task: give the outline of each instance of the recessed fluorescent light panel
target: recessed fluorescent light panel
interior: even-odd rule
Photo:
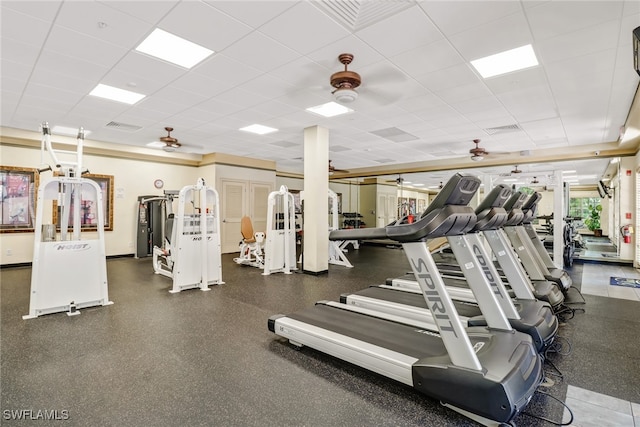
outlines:
[[[166,144],[162,142],[158,141],[153,141],[151,142],[146,144],[147,147],[156,148],[163,148]]]
[[[145,95],[130,91],[121,89],[106,85],[102,84],[98,84],[90,93],[90,95],[99,97],[111,100],[128,104],[134,104],[145,97]]]
[[[77,137],[79,129],[80,128],[74,128],[56,125],[51,130],[53,134],[65,135]],[[84,129],[84,133],[85,137],[89,135],[91,131]]]
[[[320,115],[324,117],[333,117],[339,115],[349,113],[354,111],[349,108],[335,102],[329,102],[329,103],[307,108],[306,110],[313,113]]]
[[[270,127],[257,124],[252,124],[254,125],[247,126],[239,129],[239,130],[254,133],[256,134],[263,135],[278,131],[278,129],[272,128]]]
[[[472,64],[483,78],[487,78],[539,65],[531,44],[520,47],[471,61]]]
[[[189,69],[214,53],[214,51],[157,28],[135,49],[138,51],[172,63]]]

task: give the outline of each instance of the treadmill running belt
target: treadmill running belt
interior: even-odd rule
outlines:
[[[420,294],[410,292],[406,292],[402,290],[397,290],[373,286],[354,293],[355,295],[377,299],[419,308],[427,308],[427,306],[423,296]],[[477,316],[483,314],[476,304],[468,304],[457,301],[453,301],[457,312],[460,316],[469,317]]]
[[[417,328],[373,317],[351,312],[347,310],[320,304],[286,316],[292,319],[296,320],[359,340],[418,359],[434,356],[448,356],[441,338],[432,332],[427,332]]]

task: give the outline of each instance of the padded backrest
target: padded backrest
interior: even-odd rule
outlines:
[[[245,242],[249,243],[255,241],[254,238],[254,231],[252,225],[251,219],[247,216],[243,216],[241,219],[241,233]]]

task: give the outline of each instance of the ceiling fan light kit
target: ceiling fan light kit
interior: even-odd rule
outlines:
[[[358,93],[354,89],[348,88],[339,88],[334,91],[333,95],[336,102],[344,104],[345,103],[350,103],[354,101],[358,98]]]
[[[343,103],[349,103],[354,101],[358,98],[358,94],[355,89],[361,84],[361,78],[358,73],[348,70],[347,67],[353,60],[353,55],[348,53],[339,54],[338,60],[345,66],[344,71],[337,72],[331,75],[330,80],[330,85],[336,89],[332,93],[336,102]]]
[[[480,155],[472,155],[471,158],[472,161],[480,161],[484,160],[484,156]]]

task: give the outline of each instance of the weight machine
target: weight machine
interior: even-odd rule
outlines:
[[[109,305],[106,265],[106,256],[104,236],[104,213],[101,187],[94,181],[82,177],[82,162],[84,135],[83,127],[78,130],[76,151],[54,150],[51,144],[51,133],[47,122],[42,123],[41,164],[44,165],[44,152],[49,151],[59,175],[45,179],[38,189],[35,228],[34,259],[33,257],[29,314],[22,319],[31,319],[42,315],[66,311],[69,316],[80,314],[79,309],[87,307]],[[58,224],[53,221],[52,203],[46,201],[57,201]],[[71,156],[71,160],[59,160],[58,155]],[[39,174],[53,168],[48,166],[38,170]],[[81,229],[90,225],[91,235]],[[50,222],[44,222],[46,207]],[[55,231],[59,223],[59,234]]]
[[[173,279],[173,286],[170,292],[175,293],[188,289],[199,288],[203,291],[208,291],[211,284],[223,284],[222,277],[219,213],[219,197],[215,189],[206,186],[203,178],[199,178],[196,184],[183,187],[178,194],[178,210],[175,216],[169,211],[165,225],[164,247],[155,246],[153,250],[153,264],[154,272]],[[171,204],[166,205],[168,211]],[[186,210],[189,204],[191,209]]]
[[[293,270],[297,270],[296,263],[296,240],[295,217],[295,208],[294,197],[283,184],[278,191],[271,192],[268,197],[268,209],[266,231],[264,250],[264,268],[263,275],[268,275],[272,273],[281,272],[287,274],[291,274]]]
[[[172,204],[174,199],[178,197],[179,190],[165,190],[163,195],[151,195],[139,196],[137,204],[136,250],[135,257],[138,258],[153,256],[154,247],[163,247],[166,237],[166,226],[167,212],[172,212]]]
[[[241,221],[241,231],[243,239],[240,243],[240,255],[233,260],[237,263],[264,269],[263,275],[280,272],[291,274],[293,270],[297,270],[295,257],[296,249],[295,205],[293,196],[283,184],[278,191],[271,192],[268,197],[268,206],[266,232],[254,232],[249,217],[243,217]]]
[[[359,249],[359,244],[358,240],[329,240],[329,258],[328,262],[331,264],[344,266],[352,269],[353,266],[346,256],[347,249],[346,248],[349,244],[353,245],[354,249]],[[329,197],[330,217],[331,223],[329,227],[329,232],[339,229],[338,196],[333,190],[329,189]]]

